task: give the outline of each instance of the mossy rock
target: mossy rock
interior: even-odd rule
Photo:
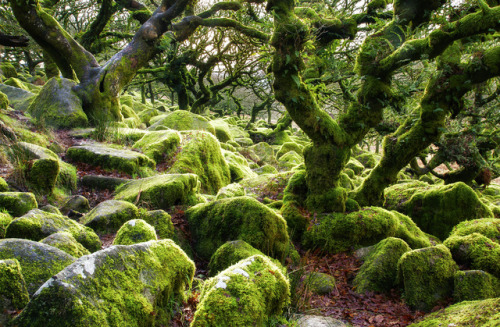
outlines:
[[[149,224],[153,226],[159,239],[164,239],[166,238],[173,239],[177,242],[177,238],[176,240],[174,226],[172,222],[171,217],[168,213],[163,210],[152,210],[154,211],[141,212],[140,217]]]
[[[445,240],[443,244],[450,249],[454,259],[460,264],[466,265],[473,269],[483,270],[490,273],[500,279],[500,244],[490,240],[490,239],[483,235],[478,233],[473,233],[465,236],[452,236]]]
[[[274,150],[270,145],[265,142],[261,142],[259,143],[249,147],[249,150],[254,152],[258,157],[259,158],[259,162],[264,163],[270,164],[271,165],[275,165],[278,163],[275,156],[274,151]]]
[[[49,213],[59,215],[61,216],[62,214],[58,208],[52,205],[48,204],[44,206],[38,209],[41,209],[39,210]]]
[[[402,239],[413,249],[428,247],[432,245],[431,238],[428,234],[424,233],[413,221],[410,217],[407,216],[396,211],[390,211],[398,218],[399,222],[398,228],[396,232],[395,237]]]
[[[81,244],[90,251],[93,252],[101,249],[101,243],[98,237],[92,229],[85,227],[66,217],[45,212],[38,209],[33,209],[24,215],[12,221],[7,228],[6,233],[6,238],[20,238],[29,239],[34,241],[38,241],[54,233],[62,231],[67,231]]]
[[[415,193],[424,191],[434,188],[427,183],[420,181],[415,181],[413,180],[400,183],[387,187],[384,191],[384,207],[393,210],[401,210],[404,205]]]
[[[0,239],[4,238],[5,237],[5,233],[8,225],[12,222],[13,218],[6,212],[0,212]]]
[[[219,141],[224,143],[226,142],[234,139],[231,129],[228,123],[222,119],[217,119],[210,121],[210,123],[214,128],[215,132],[215,135]]]
[[[82,108],[82,99],[73,91],[73,87],[76,86],[76,82],[64,78],[54,77],[49,80],[44,86],[28,108],[28,112],[35,118],[52,127],[59,128],[68,128],[83,127],[88,125],[88,118]]]
[[[356,156],[355,157],[365,168],[370,169],[374,168],[380,159],[380,155],[378,155],[374,153],[369,152],[365,152]]]
[[[71,233],[67,232],[57,232],[41,240],[40,243],[46,244],[57,248],[76,258],[92,253],[87,249],[75,239]]]
[[[222,153],[229,167],[230,174],[231,178],[231,182],[238,182],[243,179],[256,177],[256,173],[250,168],[247,161],[241,154],[230,151],[222,149]]]
[[[480,200],[475,192],[464,183],[461,182],[448,185],[435,185],[431,186],[426,183],[426,190],[416,191],[406,202],[396,205],[396,209],[391,206],[387,206],[387,196],[385,206],[391,209],[395,209],[411,217],[412,219],[423,231],[436,236],[442,240],[448,237],[454,226],[465,220],[480,218],[494,217],[492,211]]]
[[[56,274],[67,266],[75,261],[75,258],[64,252],[54,247],[34,241],[13,238],[9,239],[0,240],[0,260],[7,259],[18,259],[29,295],[33,295],[36,291],[47,279]]]
[[[137,149],[139,150],[157,163],[162,162],[170,158],[174,155],[177,150],[180,143],[180,135],[178,132],[171,130],[160,131],[150,132],[146,134],[139,140],[133,145],[133,149]]]
[[[389,237],[376,244],[370,252],[364,259],[364,262],[355,278],[353,282],[356,292],[360,293],[364,293],[372,291],[386,293],[397,286],[397,269],[399,260],[403,254],[411,250],[407,243],[398,238]]]
[[[334,277],[328,274],[317,272],[308,272],[304,277],[303,283],[306,288],[310,291],[315,294],[322,295],[326,295],[331,293],[335,288],[336,283]]]
[[[2,290],[0,293],[0,308],[3,308],[0,312],[0,326],[8,326],[11,319],[9,312],[17,312],[22,310],[29,302],[29,296],[24,278],[21,271],[21,267],[18,260],[14,259],[9,259],[5,260],[0,260],[0,289]]]
[[[260,175],[273,174],[277,174],[278,172],[278,170],[273,166],[268,164],[264,164],[264,165],[254,169],[253,171],[257,174]]]
[[[467,271],[459,271],[455,274],[454,281],[454,290],[453,297],[456,302],[466,301],[481,300],[491,298],[500,297],[500,280],[487,272],[480,270],[471,270]]]
[[[9,108],[9,100],[6,94],[0,91],[0,110],[5,110]]]
[[[246,192],[243,186],[237,183],[233,183],[224,187],[219,190],[216,196],[216,200],[220,200],[221,199],[237,197],[246,195]]]
[[[256,249],[246,242],[242,240],[237,240],[235,241],[229,241],[220,246],[215,253],[211,256],[210,261],[208,265],[209,272],[209,276],[213,276],[233,265],[246,258],[250,257],[254,255],[264,255],[262,252]]]
[[[26,91],[28,91],[32,92],[28,86],[24,82],[19,79],[15,77],[11,77],[2,82],[4,83],[3,84],[22,89]]]
[[[113,245],[130,245],[150,241],[156,241],[157,239],[156,232],[153,226],[152,226],[145,221],[141,219],[133,219],[128,221],[119,229],[113,242]]]
[[[215,195],[219,189],[227,185],[231,182],[231,176],[228,164],[222,154],[219,142],[214,136],[206,132],[192,131],[194,132],[182,133],[183,143],[182,148],[176,158],[177,159],[169,171],[169,173],[192,173],[198,175],[201,185],[202,192]]]
[[[108,200],[100,203],[88,213],[80,219],[80,223],[85,225],[99,232],[115,232],[126,222],[132,219],[135,219],[139,217],[139,212],[137,207],[130,202],[118,200]]]
[[[452,295],[453,287],[453,279],[458,267],[453,259],[449,250],[443,245],[414,250],[404,253],[398,263],[398,281],[403,286],[405,302],[414,309],[429,311],[440,301]]]
[[[106,169],[115,170],[130,174],[136,174],[145,168],[155,168],[155,162],[145,155],[134,151],[123,149],[118,149],[102,144],[95,143],[90,145],[75,146],[68,148],[66,155],[68,159],[74,162],[80,162],[89,164],[95,166],[99,166]]]
[[[161,111],[158,110],[154,108],[147,108],[149,109],[145,109],[139,112],[138,115],[142,123],[147,124],[145,125],[150,126],[150,122],[152,118],[157,116],[161,114]]]
[[[280,157],[278,161],[278,165],[281,169],[285,170],[289,170],[298,165],[302,164],[304,161],[303,157],[298,154],[298,153],[294,151],[290,151]]]
[[[281,156],[291,151],[293,151],[300,155],[304,154],[303,153],[303,146],[300,145],[294,142],[287,142],[282,145],[276,154],[276,158],[279,160]]]
[[[14,217],[18,217],[23,215],[33,209],[39,207],[35,197],[33,193],[23,192],[0,192],[0,208],[5,210]]]
[[[345,167],[354,171],[355,174],[358,175],[362,173],[365,169],[365,168],[361,162],[360,162],[355,158],[351,157]]]
[[[171,206],[178,205],[193,205],[199,203],[197,196],[198,188],[198,176],[193,174],[166,174],[142,179],[133,180],[117,188],[115,199],[137,203],[142,206],[145,206],[152,209],[161,209],[168,210]]]
[[[90,205],[88,199],[81,195],[75,195],[69,197],[65,199],[60,209],[61,213],[65,215],[72,211],[83,213],[90,211]]]
[[[427,316],[420,321],[409,325],[409,327],[424,327],[447,326],[463,327],[470,326],[495,327],[500,325],[500,297],[498,298],[475,301],[464,301],[431,314]]]
[[[234,139],[237,144],[239,144],[239,146],[246,147],[252,146],[254,144],[252,140],[248,137],[235,137],[235,139]]]
[[[278,267],[264,256],[256,255],[245,259],[221,272],[216,276],[210,279],[204,284],[199,303],[192,322],[191,327],[206,326],[212,326],[216,327],[225,326],[239,327],[256,326],[265,326],[269,318],[274,315],[281,315],[283,308],[290,302],[290,293],[288,280]]]
[[[151,121],[152,125],[147,129],[152,130],[158,130],[158,128],[166,129],[167,128],[180,131],[195,130],[206,131],[214,135],[216,134],[214,128],[207,119],[202,116],[195,114],[185,110],[179,110],[172,112],[165,115],[161,115],[154,117]]]
[[[193,278],[195,268],[194,264],[172,240],[161,240],[125,246],[116,246],[82,257],[48,280],[36,293],[27,306],[14,322],[18,327],[56,326],[67,327],[100,326],[162,326],[169,324],[172,312],[170,305],[184,298],[184,292],[190,285]]]
[[[18,77],[18,74],[14,65],[8,62],[1,62],[0,64],[0,68],[1,72],[5,78]]]
[[[450,236],[465,236],[469,235],[473,233],[478,233],[482,235],[499,244],[500,244],[500,219],[496,218],[485,218],[481,219],[476,219],[472,220],[464,221],[455,226],[451,232]]]
[[[25,112],[28,108],[33,100],[34,100],[36,95],[34,93],[18,88],[2,84],[0,84],[0,92],[4,93],[8,98],[10,107],[11,106],[16,110]]]
[[[227,241],[242,239],[263,253],[279,260],[284,260],[287,254],[289,239],[285,220],[271,209],[252,198],[246,197],[235,197],[237,198],[224,199],[205,204],[200,204],[187,210],[186,215],[194,241],[194,247],[198,256],[208,260],[218,248]]]

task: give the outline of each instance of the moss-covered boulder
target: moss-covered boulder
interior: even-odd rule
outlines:
[[[103,144],[96,143],[87,145],[69,147],[66,153],[67,158],[74,162],[81,162],[111,170],[115,170],[129,174],[138,174],[145,168],[155,168],[155,162],[145,155],[134,151],[123,149],[119,149]]]
[[[23,192],[0,192],[0,210],[3,209],[10,213],[12,216],[17,217],[21,216],[33,209],[39,207],[35,197],[33,193]]]
[[[24,215],[13,220],[7,227],[6,234],[6,238],[20,238],[29,239],[34,241],[38,241],[52,234],[62,231],[67,231],[81,244],[91,252],[101,249],[101,243],[98,237],[93,230],[82,225],[66,217],[59,215],[50,213],[37,209],[33,209]]]
[[[403,296],[407,304],[414,309],[429,311],[440,301],[451,295],[453,290],[453,280],[458,267],[453,259],[449,250],[443,245],[414,250],[403,254],[398,263],[398,281],[403,286],[404,292]]]
[[[1,110],[5,110],[8,109],[9,105],[9,100],[6,94],[0,91],[0,108]]]
[[[472,220],[464,221],[455,226],[451,232],[450,236],[466,236],[474,233],[478,233],[488,238],[492,241],[500,244],[500,219],[496,218],[484,218],[482,219],[476,219]]]
[[[215,136],[215,130],[208,120],[202,116],[192,113],[186,110],[178,110],[173,112],[163,115],[156,116],[151,120],[152,124],[148,129],[153,131],[163,129],[171,129],[180,131],[195,130],[206,131]]]
[[[130,202],[118,200],[108,200],[100,203],[84,216],[80,219],[80,223],[85,225],[99,232],[115,232],[126,222],[132,219],[135,219],[139,217],[139,212],[137,207]]]
[[[88,118],[82,108],[82,100],[72,89],[76,84],[74,81],[63,78],[55,77],[49,80],[44,86],[28,108],[28,112],[34,117],[42,121],[49,126],[57,128],[71,128],[88,126]]]
[[[35,94],[31,92],[15,87],[10,86],[2,84],[0,84],[0,92],[4,93],[8,98],[10,106],[17,110],[22,111],[26,111],[35,97]]]
[[[241,154],[226,150],[222,150],[222,153],[229,167],[230,174],[231,178],[231,182],[238,182],[243,179],[256,177],[256,173],[251,169],[247,161]],[[276,172],[278,171],[273,167]]]
[[[75,195],[69,197],[65,199],[60,209],[61,213],[65,215],[73,211],[74,212],[85,213],[89,211],[90,211],[90,205],[88,199],[81,195]]]
[[[130,245],[150,241],[156,241],[157,239],[156,232],[153,226],[152,226],[145,221],[141,219],[132,219],[124,224],[118,231],[112,245]]]
[[[465,236],[452,236],[445,240],[444,245],[449,248],[453,256],[457,263],[465,265],[473,269],[483,270],[490,273],[500,279],[500,244],[492,241],[484,235],[477,233],[473,233]]]
[[[481,300],[491,298],[500,297],[500,279],[488,273],[481,270],[470,270],[466,271],[459,271],[455,274],[454,281],[454,290],[453,297],[456,302],[477,300]]]
[[[304,162],[304,158],[300,155],[294,151],[290,151],[280,157],[278,161],[278,165],[280,169],[285,170],[290,170],[295,167],[303,163]]]
[[[357,211],[346,214],[336,213],[324,215],[317,217],[317,221],[303,234],[303,244],[309,248],[316,248],[318,247],[327,252],[334,253],[351,250],[359,247],[373,245],[386,238],[391,236],[401,238],[411,246],[417,248],[430,245],[429,241],[425,234],[408,219],[405,217],[401,217],[395,213],[378,207],[367,207]]]
[[[228,164],[222,154],[219,142],[214,136],[206,132],[194,132],[182,133],[183,141],[182,148],[177,157],[177,159],[169,171],[170,174],[181,173],[192,173],[198,175],[201,185],[201,190],[205,193],[215,195],[219,189],[227,185],[231,182],[231,176]]]
[[[370,152],[365,152],[353,157],[358,161],[366,168],[370,169],[375,167],[377,163],[380,159],[380,155]]]
[[[258,159],[261,166],[264,163],[274,165],[278,164],[274,153],[274,149],[267,143],[265,142],[261,142],[259,143],[249,147],[249,150],[254,152],[258,157]]]
[[[197,195],[198,189],[198,176],[193,174],[165,174],[152,177],[130,181],[116,189],[116,194],[115,199],[137,203],[153,209],[162,209],[166,210],[175,205],[193,205],[199,202]]]
[[[352,157],[351,157],[345,167],[354,171],[355,174],[358,175],[362,173],[365,169],[365,168],[362,163],[357,160],[356,158]]]
[[[1,73],[5,78],[18,77],[18,74],[15,67],[12,63],[4,61],[0,63],[0,71]]]
[[[0,241],[0,260],[9,259],[16,259],[19,261],[29,294],[32,295],[47,279],[56,274],[67,266],[75,261],[75,258],[64,252],[54,247],[48,245],[33,241],[21,239],[5,239]]]
[[[332,292],[335,288],[336,282],[334,277],[330,275],[325,273],[315,272],[308,272],[304,277],[302,283],[305,288],[315,294],[322,295],[326,295]]]
[[[268,164],[264,164],[264,165],[254,169],[253,170],[256,174],[260,175],[273,174],[277,174],[278,172],[278,170],[273,166]]]
[[[175,233],[174,226],[172,222],[171,217],[168,213],[163,210],[151,210],[153,211],[142,212],[140,215],[141,218],[149,224],[153,226],[156,231],[156,234],[159,239],[169,238],[171,239],[175,239]]]
[[[21,267],[17,259],[8,259],[6,260],[0,260],[0,309],[0,326],[7,326],[11,319],[10,314],[20,311],[26,306],[29,301],[29,296],[24,278],[21,271]]]
[[[223,271],[205,283],[200,298],[200,302],[191,324],[192,327],[203,326],[211,326],[215,327],[226,326],[240,327],[255,326],[265,326],[269,318],[274,315],[280,315],[284,307],[289,303],[290,293],[288,281],[279,268],[264,256],[256,255],[241,261]]]
[[[40,243],[46,244],[57,248],[63,251],[76,258],[92,253],[87,249],[80,243],[79,243],[71,233],[63,231],[65,232],[59,232],[52,234],[45,238],[40,241]]]
[[[28,86],[29,84],[24,82],[19,79],[15,77],[12,77],[2,82],[6,85],[12,86],[15,87],[28,91],[35,93],[39,93],[37,92],[33,92]],[[33,88],[37,87],[33,85]]]
[[[215,135],[220,142],[226,142],[234,139],[229,125],[225,120],[221,119],[217,119],[210,121],[210,123],[214,128],[215,132]]]
[[[293,151],[300,155],[304,154],[303,153],[303,146],[300,145],[294,142],[287,142],[282,145],[281,146],[276,154],[276,158],[279,160],[281,156],[291,151]]]
[[[0,212],[0,239],[4,238],[5,237],[5,233],[8,225],[12,222],[13,218],[6,212]]]
[[[355,278],[353,282],[355,288],[358,293],[363,293],[371,291],[380,292],[387,292],[396,287],[398,261],[403,254],[411,250],[407,243],[398,238],[389,237],[376,244],[369,254],[364,258],[364,262]]]
[[[164,130],[158,131],[150,132],[146,134],[139,140],[133,145],[133,149],[138,149],[147,156],[152,159],[157,163],[160,163],[173,156],[177,150],[180,143],[180,135],[177,131],[171,130]]]
[[[237,240],[235,241],[230,241],[225,243],[217,249],[217,250],[212,256],[208,265],[209,271],[209,276],[213,276],[231,266],[246,258],[250,257],[254,255],[264,255],[262,252],[256,249],[246,242],[242,240]]]
[[[48,280],[36,293],[28,305],[16,319],[15,324],[20,327],[55,326],[81,327],[86,326],[168,326],[171,312],[170,305],[177,300],[184,298],[184,292],[191,283],[194,273],[194,264],[177,245],[170,240],[163,240],[136,244],[129,246],[116,246],[82,257]]]
[[[409,327],[423,327],[446,326],[463,327],[470,326],[495,327],[500,325],[500,297],[492,299],[473,301],[466,301],[453,305],[429,315],[420,321],[409,325]]]
[[[216,200],[220,200],[221,199],[237,197],[246,195],[245,188],[241,185],[237,183],[233,183],[224,187],[219,190],[216,196]]]
[[[200,257],[208,260],[217,249],[227,241],[236,240],[243,240],[267,255],[280,260],[286,258],[289,239],[285,220],[271,209],[252,198],[246,197],[235,197],[237,198],[224,199],[205,204],[200,204],[187,210],[186,215],[194,241],[194,247],[196,252]]]
[[[386,189],[386,201],[384,206],[389,208],[397,210],[411,217],[414,222],[424,231],[441,239],[448,237],[453,227],[462,221],[480,218],[493,217],[491,210],[479,199],[477,195],[470,187],[460,182],[448,185],[426,185],[424,191],[414,190],[414,194],[405,202],[398,202],[395,206],[389,205],[387,198],[388,196],[393,198],[397,196],[389,195],[393,192],[396,192],[394,187]],[[393,203],[396,201],[392,200],[389,202]]]

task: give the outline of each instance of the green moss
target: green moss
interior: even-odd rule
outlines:
[[[75,261],[75,258],[64,252],[54,247],[34,241],[18,239],[5,239],[0,241],[0,260],[7,259],[16,259],[19,261],[29,294],[33,295],[40,286],[48,279]]]
[[[236,240],[243,240],[271,257],[283,260],[287,253],[289,239],[285,220],[271,209],[254,199],[247,197],[238,197],[219,200],[206,204],[201,204],[186,210],[186,216],[195,242],[194,246],[197,253],[201,258],[209,259],[216,250],[227,241]]]
[[[254,172],[260,175],[269,174],[277,174],[278,172],[278,170],[273,166],[268,164],[264,164],[263,166],[254,169]]]
[[[290,151],[294,151],[299,154],[302,154],[303,152],[303,146],[300,145],[294,142],[285,142],[280,148],[276,154],[276,158],[278,159],[283,155]]]
[[[4,238],[5,237],[5,233],[8,225],[12,222],[13,218],[6,212],[0,212],[0,239]]]
[[[365,152],[361,154],[360,154],[355,157],[365,168],[370,168],[370,169],[375,167],[379,159],[376,154],[369,152]]]
[[[113,245],[130,245],[148,241],[153,240],[157,241],[156,232],[154,227],[150,225],[145,221],[141,219],[134,219],[127,222],[119,229],[113,242]]]
[[[408,193],[415,191],[408,201],[397,204],[395,209],[411,217],[416,224],[424,231],[436,236],[441,239],[445,239],[450,233],[453,227],[462,221],[479,218],[493,217],[493,214],[489,208],[480,201],[477,195],[470,187],[460,182],[448,185],[428,185],[426,182],[425,190],[420,191],[407,189]],[[391,208],[388,203],[386,194],[386,202],[385,206]],[[395,203],[394,196],[390,203]],[[391,188],[390,193],[395,191]]]
[[[396,232],[395,237],[403,239],[412,249],[416,249],[421,248],[432,246],[429,236],[425,233],[407,216],[395,211],[391,211],[399,220],[398,228]]]
[[[95,230],[101,232],[116,232],[123,224],[129,220],[139,218],[139,213],[138,208],[130,202],[118,200],[106,200],[108,201],[101,202],[88,213],[80,219],[80,223],[90,227]]]
[[[0,91],[0,110],[4,110],[8,109],[9,105],[9,100],[6,94]]]
[[[26,284],[21,271],[21,267],[17,259],[9,259],[7,260],[0,260],[0,288],[2,291],[0,294],[0,307],[2,308],[2,312],[0,312],[0,325],[7,326],[10,321],[10,319],[8,311],[20,311],[26,306],[29,301],[29,295],[26,286]]]
[[[238,182],[246,178],[251,178],[256,176],[255,172],[251,170],[247,161],[241,154],[230,151],[222,150],[222,153],[229,167],[230,174],[231,178],[231,182]],[[224,144],[222,142],[221,146]],[[273,167],[275,171],[277,170]]]
[[[330,294],[334,290],[336,285],[335,278],[332,276],[324,273],[316,272],[308,272],[304,278],[303,283],[307,290],[315,294],[321,295],[325,295]]]
[[[443,244],[449,248],[454,258],[459,264],[463,264],[474,269],[483,270],[490,273],[500,279],[500,244],[490,240],[489,238],[478,233],[473,233],[465,236],[452,236],[445,240]]]
[[[232,326],[236,327],[257,326],[264,326],[271,315],[281,315],[283,309],[289,302],[290,297],[289,282],[278,267],[273,264],[270,260],[260,255],[256,255],[241,261],[223,271],[205,283],[200,298],[200,302],[192,322],[190,326]]]
[[[23,238],[38,241],[54,233],[62,231],[67,231],[80,243],[91,252],[101,249],[101,243],[98,237],[91,228],[85,227],[66,217],[41,211],[38,209],[34,209],[21,217],[14,219],[7,228],[6,233],[6,237],[11,238]]]
[[[403,210],[402,207],[411,197],[414,194],[420,191],[420,192],[428,190],[433,188],[429,184],[421,181],[411,181],[409,182],[401,183],[393,185],[385,189],[385,196],[384,207],[390,210]]]
[[[76,258],[92,253],[88,250],[74,238],[72,234],[68,232],[57,232],[41,240],[40,243],[46,244],[57,248],[63,251]]]
[[[96,143],[91,145],[75,146],[68,148],[66,155],[67,158],[75,162],[81,162],[107,169],[117,170],[125,173],[132,174],[140,173],[142,168],[155,168],[155,162],[143,154],[134,151],[122,149],[116,149],[103,144],[98,144]]]
[[[220,142],[226,142],[234,139],[231,129],[228,123],[222,119],[218,119],[210,121],[210,124],[214,127],[215,131],[215,135]]]
[[[175,235],[174,227],[172,222],[171,217],[168,213],[162,210],[156,210],[144,212],[144,209],[140,209],[140,218],[147,222],[149,224],[153,226],[159,239],[163,239],[167,238],[176,240]]]
[[[500,323],[500,298],[491,299],[476,301],[465,301],[451,306],[447,308],[431,314],[423,319],[422,321],[414,323],[410,327],[454,326],[459,327],[471,326],[492,327],[498,326]]]
[[[205,193],[215,195],[220,188],[230,183],[231,177],[229,167],[222,154],[219,143],[214,136],[206,132],[191,132],[182,134],[183,140],[182,151],[177,155],[177,159],[169,171],[169,173],[192,173],[197,174],[201,182],[201,190]]]
[[[279,168],[285,170],[289,170],[303,163],[304,161],[303,157],[294,151],[290,151],[280,157],[278,161],[278,164]]]
[[[180,136],[178,132],[170,130],[161,131],[151,132],[146,134],[138,141],[133,145],[133,149],[137,149],[142,151],[146,155],[150,158],[154,160],[158,163],[162,162],[172,157],[177,150],[180,143]]]
[[[361,162],[360,162],[355,158],[351,157],[345,167],[354,171],[355,174],[358,175],[362,173],[365,168]]]
[[[12,64],[8,62],[1,62],[0,65],[0,69],[2,73],[6,78],[10,78],[12,77],[17,78],[18,76],[16,69],[13,64]]]
[[[240,184],[236,183],[232,183],[220,189],[218,193],[217,192],[216,200],[220,200],[220,199],[236,197],[241,196],[245,196],[246,194],[245,189]]]
[[[115,246],[81,258],[44,284],[15,322],[19,326],[71,326],[75,327],[92,326],[168,326],[172,313],[171,306],[179,300],[185,299],[184,292],[190,285],[193,278],[195,268],[194,264],[172,240],[163,240],[136,244],[129,246]]]
[[[142,179],[133,180],[117,188],[115,199],[129,201],[148,208],[155,209],[161,209],[168,210],[171,206],[184,204],[185,205],[193,205],[200,202],[197,198],[198,184],[198,177],[193,174],[166,174]]]
[[[376,244],[369,254],[364,258],[364,262],[354,280],[353,283],[357,293],[363,293],[371,291],[387,293],[396,286],[398,261],[403,254],[411,250],[407,243],[398,238],[389,237]]]
[[[452,231],[450,236],[465,236],[469,235],[473,233],[478,233],[488,238],[492,241],[500,244],[500,219],[496,218],[485,218],[481,219],[476,219],[472,220],[464,221],[455,226]]]
[[[29,185],[31,190],[40,195],[49,195],[53,193],[60,168],[59,165],[59,161],[54,159],[40,159],[34,161],[28,172],[28,179]]]
[[[499,297],[500,295],[500,279],[499,279],[488,273],[481,270],[472,270],[468,271],[459,271],[455,274],[454,281],[454,291],[453,296],[456,302],[478,300]]]
[[[0,209],[4,209],[9,212],[12,216],[17,217],[21,216],[33,209],[39,207],[35,197],[33,193],[15,192],[4,192],[0,194]]]
[[[180,131],[194,130],[207,131],[213,135],[217,135],[214,128],[207,119],[199,115],[190,112],[185,110],[178,110],[171,113],[154,117],[151,121],[152,124],[149,129],[152,130],[156,130],[163,125],[163,129],[169,128]]]
[[[453,278],[458,268],[457,264],[453,260],[450,251],[443,245],[435,246],[411,251],[403,254],[398,263],[398,282],[403,285],[405,302],[412,308],[427,311],[429,311],[440,301],[451,295],[453,288]]]
[[[25,83],[20,80],[20,79],[13,77],[11,77],[4,81],[3,84],[22,89],[26,91],[31,91],[25,84]]]

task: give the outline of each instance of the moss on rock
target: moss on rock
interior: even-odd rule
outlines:
[[[192,173],[198,175],[201,182],[201,190],[205,193],[215,195],[219,189],[227,185],[231,182],[231,176],[228,164],[222,154],[219,142],[214,136],[206,132],[191,132],[187,133],[182,133],[183,141],[183,145],[181,150],[177,156],[177,159],[169,171],[169,173]]]
[[[335,288],[336,282],[334,277],[328,274],[317,272],[310,272],[305,275],[303,282],[302,282],[307,289],[308,290],[315,294],[322,295],[326,295],[332,292]]]
[[[180,135],[178,132],[171,130],[160,131],[150,132],[146,134],[139,140],[133,145],[133,149],[137,149],[142,151],[146,155],[157,163],[163,162],[167,159],[172,157],[177,150],[180,143]]]
[[[172,222],[171,217],[168,213],[163,210],[152,210],[154,211],[140,212],[140,217],[149,224],[153,226],[159,239],[163,239],[168,238],[176,240],[175,237],[175,233],[174,226]]]
[[[108,200],[100,203],[88,213],[80,219],[80,223],[90,227],[95,230],[101,232],[116,232],[123,224],[129,220],[139,218],[139,213],[138,208],[130,202],[118,200]]]
[[[220,142],[226,142],[234,139],[229,125],[225,120],[221,119],[217,119],[210,121],[210,123],[214,128],[215,132],[215,135]]]
[[[500,244],[500,219],[496,218],[485,218],[481,219],[476,219],[472,220],[464,221],[455,226],[451,232],[450,236],[465,236],[469,235],[473,233],[478,233],[490,239],[490,240]]]
[[[2,192],[0,195],[0,209],[3,209],[7,211],[14,217],[18,217],[23,215],[29,211],[39,206],[33,193],[21,192]]]
[[[208,275],[213,276],[233,265],[246,258],[250,257],[254,255],[264,255],[262,252],[256,249],[246,242],[242,240],[238,240],[234,241],[229,241],[220,246],[217,250],[211,257],[208,266],[209,271]]]
[[[216,196],[216,200],[220,200],[220,199],[237,197],[241,196],[245,196],[246,194],[245,190],[243,186],[237,183],[233,183],[224,187],[219,190]]]
[[[468,326],[495,327],[500,325],[500,298],[495,298],[493,299],[475,301],[464,301],[426,316],[423,320],[412,324],[408,327],[424,327],[447,326],[465,327]]]
[[[113,245],[130,245],[150,241],[152,240],[155,241],[157,240],[156,232],[153,226],[152,226],[145,221],[141,219],[134,219],[128,221],[119,229],[113,242]]]
[[[278,161],[278,165],[280,169],[285,170],[289,170],[303,163],[304,161],[303,157],[298,154],[298,153],[294,151],[290,151],[280,157]]]
[[[93,230],[78,223],[66,217],[42,211],[38,209],[33,209],[24,215],[13,220],[6,229],[6,237],[11,238],[20,238],[29,239],[34,241],[38,241],[54,233],[62,231],[67,231],[81,244],[90,251],[93,252],[101,249],[101,243],[98,237]]]
[[[190,112],[186,110],[178,110],[164,115],[155,116],[151,121],[152,125],[147,129],[152,130],[159,130],[159,128],[164,129],[168,128],[180,131],[194,130],[207,131],[213,135],[217,135],[214,128],[207,119],[199,115]]]
[[[6,212],[0,212],[0,239],[4,238],[5,237],[5,233],[8,225],[12,222],[13,218]]]
[[[500,244],[491,240],[485,236],[478,233],[473,233],[465,236],[452,236],[445,240],[444,245],[449,248],[454,258],[459,264],[463,264],[473,269],[483,270],[490,273],[500,279]]]
[[[378,161],[380,160],[380,156],[374,153],[368,152],[364,152],[354,157],[366,168],[371,169],[375,167]]]
[[[235,197],[237,198],[224,199],[205,204],[200,204],[187,210],[186,215],[195,242],[194,247],[196,252],[200,257],[208,260],[217,249],[227,241],[236,240],[243,240],[271,257],[281,260],[286,258],[289,239],[285,220],[271,209],[252,198],[246,197]]]
[[[87,249],[75,239],[71,233],[67,232],[57,232],[41,240],[40,243],[46,244],[57,248],[63,251],[76,258],[92,253]]]
[[[402,239],[413,249],[428,247],[432,245],[429,236],[425,233],[415,224],[411,218],[407,216],[396,211],[390,211],[398,218],[399,222],[398,228],[396,232],[395,237]]]
[[[116,194],[115,199],[127,201],[136,203],[141,206],[143,205],[149,208],[156,209],[161,209],[168,210],[171,206],[178,205],[193,205],[200,202],[197,197],[198,187],[198,176],[193,174],[164,174],[157,176],[130,181],[116,189]]]
[[[5,239],[0,241],[0,260],[7,259],[18,259],[27,288],[30,295],[34,294],[39,287],[48,279],[75,261],[75,258],[64,252],[54,247],[34,241],[19,239]]]
[[[491,298],[500,297],[500,279],[499,279],[488,273],[481,270],[470,270],[468,271],[459,271],[455,274],[454,281],[454,290],[453,297],[456,302],[477,300],[481,300]]]
[[[289,282],[280,269],[264,256],[256,255],[240,261],[240,262],[228,268],[206,282],[200,296],[200,302],[191,324],[192,327],[203,326],[212,326],[216,327],[227,326],[237,327],[258,326],[265,326],[269,318],[274,315],[280,315],[283,309],[289,302],[290,297]]]
[[[55,326],[81,327],[86,326],[160,326],[168,325],[172,311],[169,305],[180,299],[184,299],[184,292],[190,285],[193,278],[195,268],[194,264],[179,247],[170,240],[163,240],[136,244],[129,246],[113,246],[109,248],[81,258],[47,281],[37,292],[23,312],[16,319],[14,323],[20,327]]]
[[[130,174],[135,174],[140,173],[141,169],[148,168],[155,168],[155,162],[145,155],[134,151],[123,149],[118,149],[102,144],[97,143],[90,145],[75,146],[68,148],[66,154],[67,158],[75,162],[80,162],[102,167],[102,168],[116,170]]]
[[[256,177],[256,173],[251,170],[247,161],[241,154],[226,150],[222,150],[222,153],[229,167],[230,174],[231,178],[231,182],[238,182],[243,179]]]
[[[253,151],[258,157],[259,162],[264,163],[266,163],[272,165],[276,165],[277,163],[276,156],[275,158],[274,150],[268,143],[264,142],[260,142],[260,143],[253,145],[248,148],[248,150]]]
[[[438,245],[404,253],[398,263],[398,282],[403,285],[404,293],[403,297],[408,305],[413,308],[426,311],[430,311],[439,301],[444,299],[452,294],[453,286],[453,279],[458,268],[457,264],[453,260],[450,251],[443,245]]]
[[[29,295],[26,286],[26,284],[21,271],[21,267],[17,259],[9,259],[5,260],[0,260],[0,308],[3,308],[0,312],[0,326],[8,326],[11,318],[9,312],[17,312],[23,309],[29,303]]]
[[[396,287],[398,261],[403,254],[411,250],[407,243],[399,238],[389,237],[376,244],[369,254],[364,258],[364,262],[355,278],[353,282],[357,293],[362,293],[372,291],[385,293]]]
[[[302,155],[303,151],[303,146],[300,145],[294,142],[285,142],[280,148],[276,154],[276,158],[279,160],[281,156],[291,151],[295,151],[297,154]]]
[[[6,94],[0,91],[0,108],[1,110],[5,110],[8,109],[9,105],[9,100]]]

